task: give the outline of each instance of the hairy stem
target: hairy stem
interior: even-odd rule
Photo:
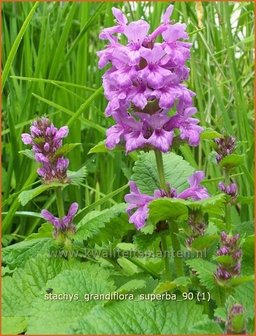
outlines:
[[[59,218],[61,218],[65,216],[64,205],[62,194],[62,190],[61,187],[57,187],[56,190],[56,200],[58,212]]]

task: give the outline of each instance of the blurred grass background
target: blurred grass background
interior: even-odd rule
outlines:
[[[106,103],[101,85],[102,71],[98,70],[96,52],[104,47],[105,42],[98,39],[98,35],[102,28],[113,25],[112,7],[116,6],[124,10],[130,20],[145,19],[151,23],[153,30],[159,23],[162,12],[170,4],[166,2],[85,2],[13,3],[2,3],[2,29],[3,33],[2,60],[3,73],[2,78],[3,137],[2,160],[3,221],[4,245],[23,238],[35,230],[42,221],[35,213],[49,207],[54,213],[54,195],[50,192],[38,197],[23,208],[17,198],[20,192],[33,187],[39,183],[36,173],[36,166],[32,161],[17,152],[25,148],[21,141],[21,132],[28,131],[31,121],[37,116],[47,115],[56,123],[57,127],[68,124],[71,130],[67,142],[81,142],[81,146],[73,150],[69,155],[71,170],[77,170],[83,165],[87,165],[88,175],[84,185],[80,188],[70,187],[64,190],[65,200],[67,205],[74,200],[78,201],[81,209],[89,206],[96,209],[107,207],[112,203],[123,200],[123,190],[100,205],[99,199],[125,185],[131,173],[132,158],[119,151],[87,155],[90,149],[105,138],[105,130],[112,122],[103,116]],[[245,196],[253,196],[253,158],[254,154],[253,117],[254,106],[253,97],[254,63],[253,57],[254,51],[253,2],[175,2],[172,19],[187,24],[193,48],[190,62],[191,72],[188,87],[197,93],[195,103],[202,126],[212,128],[217,131],[234,135],[239,142],[239,152],[247,154],[245,163],[237,172],[240,193]],[[197,169],[203,169],[208,179],[206,185],[212,193],[216,192],[218,181],[215,180],[222,175],[211,159],[212,147],[208,141],[203,141],[196,150],[183,145],[178,152]],[[252,205],[243,205],[240,213],[234,208],[232,215],[233,222],[237,223],[251,220],[253,216]]]

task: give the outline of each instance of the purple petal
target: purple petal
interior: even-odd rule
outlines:
[[[172,143],[173,137],[173,132],[168,132],[164,130],[155,130],[151,136],[147,141],[148,144],[150,144],[156,148],[163,152],[168,152]]]
[[[150,26],[149,25],[146,21],[142,20],[139,20],[135,22],[132,22],[124,28],[124,33],[128,39],[129,42],[132,42],[142,44],[148,32]]]
[[[67,136],[69,132],[69,128],[67,126],[63,126],[65,127],[62,127],[56,132],[55,139],[61,139]]]
[[[31,135],[27,133],[24,133],[21,135],[23,143],[27,145],[30,144],[32,144],[33,143]]]
[[[51,214],[48,210],[44,209],[41,212],[42,217],[46,220],[50,222],[56,227],[60,227],[60,223],[59,219]]]
[[[195,172],[191,177],[190,176],[188,180],[191,187],[195,187],[199,185],[202,180],[203,180],[205,176],[203,171],[199,171]]]
[[[166,10],[162,15],[161,20],[162,23],[167,24],[171,21],[169,19],[172,14],[173,10],[173,5],[169,5]]]
[[[73,220],[73,218],[77,212],[78,211],[78,207],[79,207],[78,203],[74,202],[75,203],[72,203],[69,209],[68,214],[67,216]]]
[[[112,10],[112,12],[116,19],[119,24],[121,24],[126,25],[128,21],[126,17],[121,10],[115,7],[113,7]]]
[[[142,228],[145,224],[146,220],[148,217],[148,207],[149,206],[145,205],[144,206],[137,209],[134,213],[129,219],[129,222],[134,224],[138,230]]]
[[[162,35],[165,41],[169,43],[175,42],[177,40],[181,38],[183,39],[187,39],[188,37],[188,35],[185,30],[186,30],[186,26],[185,24],[177,23],[173,25],[169,25],[168,29],[164,31]]]

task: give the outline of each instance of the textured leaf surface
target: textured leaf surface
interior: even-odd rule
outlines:
[[[155,189],[159,189],[159,184],[157,167],[155,157],[153,152],[148,153],[144,153],[140,155],[139,160],[136,161],[131,179],[136,182],[141,192],[149,195],[153,195]],[[169,153],[167,154],[163,154],[163,159],[166,182],[170,183],[171,187],[178,189],[178,191],[184,190],[188,185],[187,178],[193,174],[194,168],[180,156],[173,153]]]
[[[110,222],[114,217],[116,217],[125,212],[126,206],[127,205],[122,203],[114,206],[108,209],[101,211],[93,211],[89,213],[78,223],[77,227],[77,231],[75,237],[76,240],[85,240],[94,236],[103,228],[105,227],[106,223]]]
[[[14,273],[12,277],[8,276],[4,277],[2,282],[3,286],[2,307],[3,316],[6,317],[3,321],[4,325],[3,328],[9,330],[9,333],[16,333],[16,328],[18,325],[21,330],[27,323],[26,317],[30,314],[31,304],[38,296],[42,295],[42,289],[48,280],[53,278],[62,270],[69,267],[69,263],[63,259],[55,258],[46,258],[42,256],[39,256],[28,261],[23,269],[17,269]],[[11,324],[12,321],[16,321],[18,324]]]
[[[63,184],[57,183],[53,182],[55,183],[45,184],[43,184],[33,189],[21,192],[18,197],[19,201],[20,202],[22,206],[24,206],[30,201],[45,191],[49,189],[59,187],[63,187]]]
[[[53,240],[50,238],[42,238],[36,239],[26,240],[16,244],[11,245],[3,249],[2,252],[3,263],[7,265],[12,269],[16,267],[23,267],[27,260],[34,257],[38,254],[47,254],[52,244]]]
[[[71,184],[79,186],[78,185],[82,184],[84,179],[87,175],[87,170],[85,166],[76,171],[67,171],[67,176]]]
[[[214,264],[208,261],[201,259],[194,259],[186,261],[186,263],[191,269],[195,271],[202,285],[203,285],[210,291],[212,296],[214,296],[217,289],[217,284],[214,277],[214,274],[216,270],[217,266]]]
[[[158,334],[190,334],[191,328],[204,320],[205,322],[209,319],[202,313],[203,307],[192,302],[187,302],[155,301],[151,302],[141,301],[118,301],[104,307],[95,307],[84,319],[80,321],[77,328],[73,330],[73,333],[78,334]]]
[[[219,163],[221,167],[224,167],[228,169],[231,169],[240,165],[244,163],[245,159],[245,155],[232,154],[223,158]]]
[[[183,200],[167,198],[161,198],[163,199],[158,199],[151,202],[149,205],[150,212],[149,213],[149,220],[150,220],[155,224],[162,220],[175,219],[177,219],[182,216],[187,219],[188,214],[188,210]]]
[[[67,333],[69,328],[76,325],[77,321],[83,318],[97,303],[100,304],[100,301],[91,300],[89,301],[84,301],[84,294],[97,294],[102,293],[106,294],[112,292],[114,289],[114,284],[109,280],[110,272],[99,266],[99,265],[86,263],[83,267],[75,270],[65,270],[58,275],[52,280],[47,282],[43,291],[49,287],[53,289],[52,294],[77,294],[79,299],[69,300],[45,300],[43,295],[37,298],[33,305],[28,323],[28,334],[60,334]]]

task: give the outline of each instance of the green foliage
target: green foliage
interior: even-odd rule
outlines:
[[[92,293],[95,294],[105,294],[114,290],[114,284],[109,280],[110,272],[101,268],[100,266],[88,263],[76,269],[65,270],[57,275],[54,279],[47,281],[44,287],[44,293],[47,288],[53,288],[53,294],[66,293],[77,294],[77,297],[72,300],[48,300],[44,298],[44,295],[41,295],[33,302],[32,313],[28,320],[28,327],[27,332],[30,334],[50,334],[67,333],[70,328],[76,326],[77,322],[83,318],[98,302],[95,300],[85,301],[84,295]]]
[[[150,203],[149,207],[150,211],[149,220],[150,220],[155,224],[163,220],[168,220],[177,219],[181,217],[184,219],[186,219],[188,215],[188,210],[183,200],[166,198],[162,198],[160,199],[154,200],[154,201]]]
[[[232,154],[223,158],[220,162],[220,166],[224,168],[229,170],[245,163],[244,162],[245,155]]]
[[[98,306],[93,309],[85,318],[81,320],[76,328],[72,329],[72,334],[158,334],[175,334],[179,333],[184,334],[190,334],[191,328],[203,322],[207,321],[206,315],[202,314],[202,307],[192,302],[187,302],[185,306],[183,302],[179,302],[135,301],[127,301],[123,302],[114,302],[110,305],[104,307]]]
[[[81,241],[86,240],[93,237],[98,233],[99,233],[101,229],[105,227],[106,223],[108,223],[115,217],[116,217],[124,212],[126,208],[126,204],[118,204],[108,209],[101,211],[93,211],[86,215],[77,225],[77,231],[75,237],[76,241]]]
[[[29,202],[44,192],[52,188],[61,187],[63,186],[63,184],[57,183],[53,182],[55,183],[43,184],[33,189],[21,192],[19,196],[19,200],[22,206],[24,206]]]
[[[39,238],[37,239],[25,240],[16,244],[5,247],[2,251],[2,257],[3,263],[13,269],[17,267],[23,267],[26,262],[31,258],[36,256],[38,254],[44,254],[47,256],[50,248],[52,245],[53,240],[50,238]]]
[[[214,273],[215,273],[217,267],[214,264],[202,259],[192,259],[185,262],[191,268],[191,270],[195,271],[197,276],[199,279],[201,284],[207,288],[207,290],[209,290],[211,294],[211,296],[216,298],[218,289],[216,281],[214,277]]]
[[[155,29],[167,4],[163,2],[124,2],[114,3],[80,2],[2,3],[3,46],[2,51],[3,74],[2,78],[3,142],[2,154],[3,200],[3,264],[2,333],[7,334],[183,334],[222,334],[226,331],[213,319],[213,315],[227,320],[227,303],[231,301],[244,304],[247,323],[247,331],[253,333],[254,302],[253,265],[254,242],[253,213],[253,162],[254,148],[253,125],[253,19],[253,2],[207,2],[197,3],[176,1],[172,18],[178,22],[186,22],[190,41],[193,45],[190,62],[191,75],[186,84],[195,93],[194,104],[198,111],[197,117],[204,128],[199,146],[194,148],[184,143],[178,143],[174,137],[172,153],[163,155],[166,181],[180,192],[188,186],[188,178],[197,170],[204,170],[206,178],[203,182],[212,196],[197,202],[163,198],[153,201],[149,207],[149,219],[147,225],[138,232],[128,221],[125,204],[121,203],[128,188],[128,179],[134,180],[142,192],[151,195],[160,185],[154,153],[133,152],[125,156],[123,143],[112,151],[105,148],[105,134],[112,121],[104,116],[106,104],[102,86],[103,71],[98,69],[96,54],[106,43],[97,37],[101,29],[115,24],[111,10],[113,5],[123,10],[131,20],[146,19]],[[52,184],[35,187],[41,181],[37,174],[32,151],[25,148],[21,141],[21,133],[26,132],[34,117],[48,115],[58,127],[68,125],[70,130],[68,142],[57,155],[66,154],[70,162],[69,181],[66,185]],[[217,183],[223,180],[222,168],[233,169],[232,177],[238,184],[239,194],[231,212],[232,234],[239,233],[241,237],[242,259],[242,274],[229,281],[217,283],[214,276],[217,261],[231,263],[227,258],[214,259],[220,232],[227,229],[225,221],[225,205],[227,200],[224,194],[216,194]],[[175,234],[182,245],[181,252],[186,252],[187,218],[190,210],[200,210],[209,221],[205,236],[194,239],[191,248],[191,258],[185,262],[184,275],[175,278],[176,266],[174,257],[169,259],[170,275],[166,278],[166,261],[159,257],[144,257],[116,256],[111,253],[119,250],[124,253],[147,251],[155,253],[163,251],[162,233],[156,226],[159,220],[177,220],[178,230]],[[68,251],[59,248],[52,234],[53,225],[41,221],[40,210],[48,209],[57,216],[54,187],[61,187],[65,211],[75,200],[79,205],[79,212],[74,219],[77,231]],[[233,134],[237,140],[237,153],[224,158],[217,167],[212,139]],[[135,294],[135,300],[84,300],[84,294],[111,293],[116,292],[120,294]],[[178,301],[183,292],[210,291],[211,302]],[[177,301],[144,301],[138,295],[168,293],[177,294]],[[79,297],[65,300],[47,300],[51,291],[53,295],[65,293]],[[193,257],[205,248],[207,252],[206,260]],[[169,235],[166,239],[168,250],[174,247]],[[87,249],[94,253],[91,257],[81,253]],[[98,252],[106,252],[106,256],[96,256]],[[200,6],[204,9],[200,18]]]
[[[131,180],[135,181],[137,185],[141,192],[149,195],[153,195],[154,191],[160,188],[158,177],[158,173],[154,153],[152,152],[140,154],[139,158],[136,162],[133,169],[133,174]],[[173,153],[163,154],[164,169],[165,173],[166,182],[170,183],[171,187],[179,190],[177,191],[181,191],[188,186],[187,180],[189,176],[193,175],[194,169],[182,157],[177,155]]]

